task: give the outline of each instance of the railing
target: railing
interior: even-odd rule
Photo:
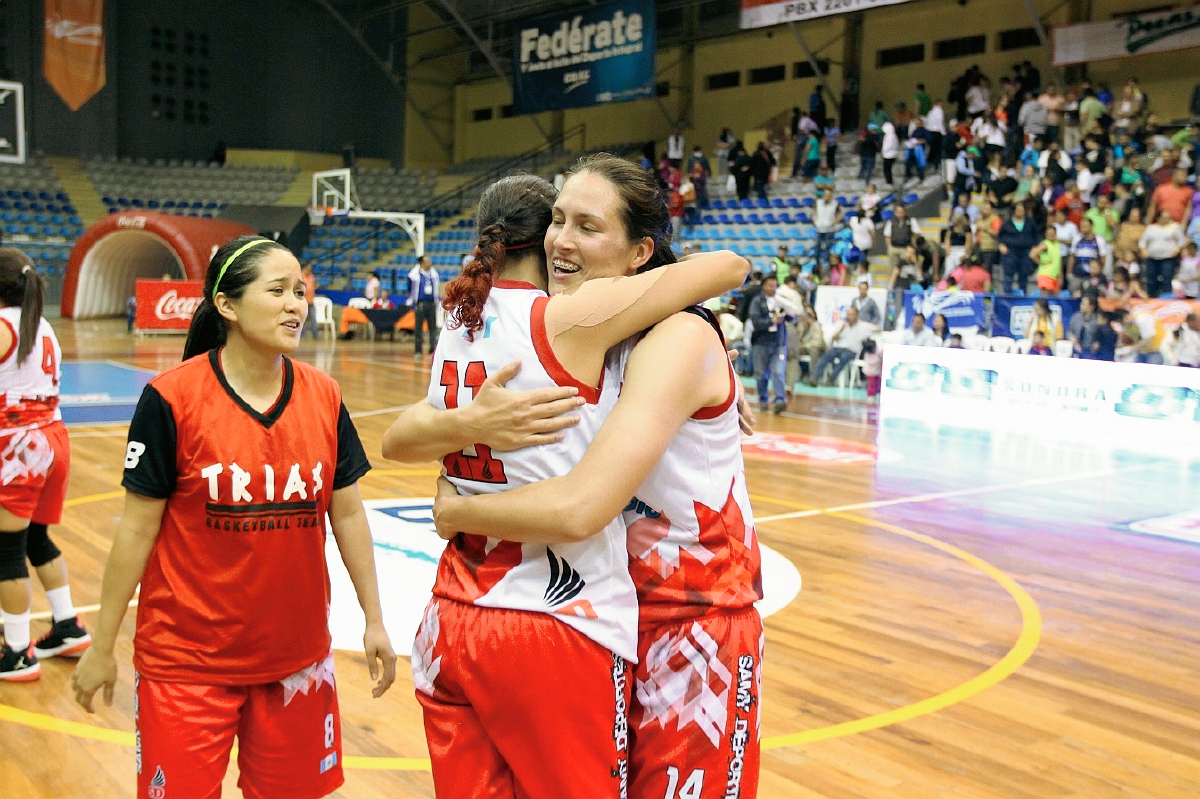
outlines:
[[[575,140],[579,141],[579,150],[583,151],[586,146],[586,124],[581,124],[532,149],[503,162],[475,178],[450,191],[433,198],[420,210],[424,212],[440,208],[462,208],[477,199],[488,185],[505,176],[521,172],[536,173],[544,166],[561,157],[567,143]]]

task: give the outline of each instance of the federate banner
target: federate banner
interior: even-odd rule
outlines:
[[[797,0],[793,2],[780,2],[776,0],[741,0],[740,27],[744,29],[761,27],[791,22],[796,22],[833,15],[864,11],[875,8],[909,2],[911,0]]]
[[[168,280],[137,280],[136,285],[136,298],[137,302],[136,325],[139,331],[173,331],[186,332],[190,326],[193,315],[203,298],[203,281]]]
[[[885,347],[879,417],[879,431],[944,434],[962,439],[968,429],[984,437],[1015,432],[1042,438],[1064,439],[1076,445],[1100,440],[1165,456],[1197,457],[1200,445],[1200,369],[952,349],[890,345]]]
[[[856,287],[826,286],[818,286],[816,292],[813,308],[823,329],[828,330],[836,329],[845,319],[846,312],[855,298],[860,294]],[[874,301],[882,317],[887,309],[887,293],[885,288],[877,287],[868,290],[868,298]]]
[[[1038,297],[1020,297],[995,295],[993,299],[993,319],[991,335],[1020,339],[1025,337],[1025,332],[1033,315],[1033,305]],[[1050,297],[1046,299],[1049,305],[1052,317],[1063,326],[1064,336],[1072,316],[1080,309],[1080,300],[1076,298],[1066,298]]]
[[[903,325],[907,328],[911,326],[913,316],[917,313],[922,313],[929,325],[936,314],[941,313],[946,317],[948,327],[957,330],[969,330],[974,331],[985,324],[986,316],[985,300],[988,295],[962,291],[948,292],[934,291],[910,290],[905,292],[904,301],[905,313]]]
[[[653,97],[655,92],[656,6],[652,0],[617,0],[609,3],[579,9],[575,12],[541,17],[514,24],[514,114],[525,114]]]
[[[1132,56],[1147,53],[1170,51],[1200,46],[1200,6],[1165,11],[1136,13],[1116,19],[1054,27],[1053,32],[1053,64],[1059,66]]]
[[[70,110],[76,111],[106,85],[105,44],[103,25],[104,5],[102,0],[45,0],[44,43],[44,76]]]
[[[24,163],[26,158],[25,145],[24,94],[22,83],[0,81],[0,163]]]

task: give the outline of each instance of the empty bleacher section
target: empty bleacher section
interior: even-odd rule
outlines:
[[[0,163],[0,226],[5,244],[17,247],[28,253],[47,280],[50,299],[57,300],[61,276],[65,270],[72,244],[82,232],[83,224],[53,169],[41,154],[34,154],[24,165]]]
[[[261,205],[274,204],[295,179],[300,167],[228,165],[188,161],[170,162],[95,157],[82,160],[83,169],[112,212],[133,208],[196,216],[216,216],[226,204]]]
[[[438,173],[433,170],[426,172],[420,170],[361,168],[354,172],[354,184],[361,207],[370,210],[390,210],[411,211],[425,207],[433,198]]]

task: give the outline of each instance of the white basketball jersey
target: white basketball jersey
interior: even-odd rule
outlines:
[[[521,360],[521,371],[506,387],[520,392],[557,385],[576,386],[587,403],[576,410],[581,423],[564,431],[563,441],[499,454],[482,445],[446,457],[443,463],[448,477],[464,495],[499,492],[568,473],[581,459],[618,398],[619,382],[606,368],[600,388],[579,384],[557,361],[546,334],[544,316],[548,295],[530,284],[497,280],[483,309],[484,327],[468,340],[465,329],[444,329],[439,339],[427,401],[438,409],[461,407],[472,401],[486,377],[514,360]],[[636,662],[637,607],[634,586],[629,574],[625,526],[620,516],[584,542],[549,545],[516,543],[475,535],[460,535],[448,544],[440,563],[433,594],[482,606],[550,613],[630,662]]]
[[[21,310],[18,306],[0,307],[0,323],[8,328],[12,336],[11,346],[0,358],[0,394],[4,395],[5,428],[45,425],[61,417],[58,408],[61,372],[61,349],[53,330],[45,319],[40,319],[36,340],[24,364],[17,364]]]
[[[720,405],[700,410],[683,424],[656,466],[623,512],[628,532],[629,568],[638,593],[641,626],[646,626],[703,615],[713,610],[746,608],[762,597],[760,554],[745,479],[733,371],[728,398]],[[641,337],[634,337],[621,345],[613,366],[623,372],[627,357]]]

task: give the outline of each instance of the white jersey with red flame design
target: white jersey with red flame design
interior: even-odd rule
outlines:
[[[0,323],[8,328],[12,338],[10,348],[0,355],[0,392],[3,396],[4,412],[3,428],[8,429],[20,427],[42,427],[62,417],[58,407],[61,372],[61,348],[53,330],[45,319],[40,319],[36,340],[26,360],[21,364],[17,364],[21,310],[18,306],[0,307]]]
[[[446,457],[443,462],[448,477],[463,495],[499,492],[568,473],[581,459],[618,398],[619,380],[606,367],[600,388],[575,381],[557,361],[546,334],[544,315],[548,295],[530,284],[497,280],[483,309],[484,327],[468,340],[463,329],[446,328],[438,341],[427,401],[438,409],[460,407],[472,401],[486,377],[514,360],[521,360],[521,371],[506,386],[520,392],[557,385],[577,387],[587,403],[576,410],[581,423],[564,431],[562,442],[499,454],[482,445]],[[637,610],[635,589],[629,573],[625,526],[620,516],[585,542],[549,545],[516,543],[483,536],[460,534],[448,544],[440,560],[433,595],[482,606],[550,613],[629,662],[636,662]]]
[[[637,590],[642,628],[705,615],[713,611],[745,608],[762,598],[761,560],[746,483],[732,369],[730,392],[723,404],[703,409],[687,420],[623,513],[628,533],[629,569]],[[621,344],[616,366],[623,374],[625,362],[640,336]]]

